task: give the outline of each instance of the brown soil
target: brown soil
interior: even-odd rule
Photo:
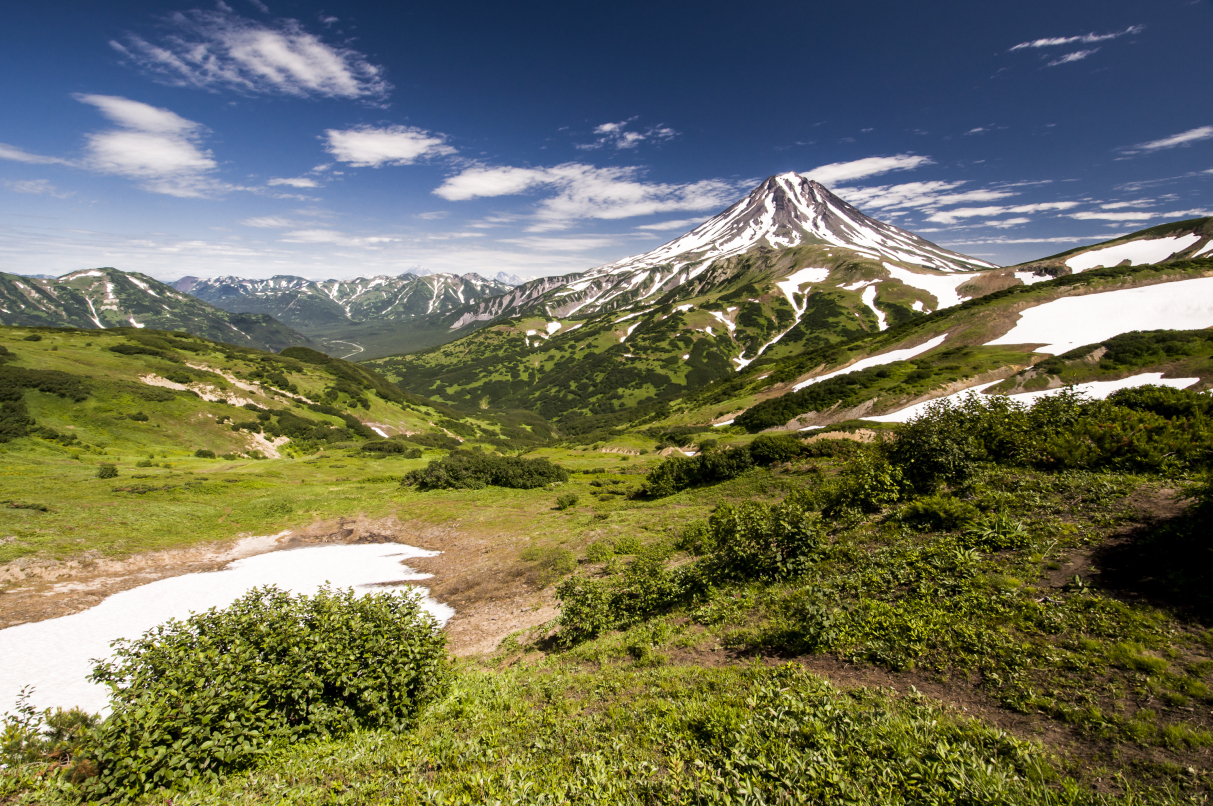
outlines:
[[[25,558],[0,566],[0,628],[69,615],[93,607],[109,595],[161,579],[191,573],[219,570],[233,560],[268,552],[329,543],[345,544],[399,542],[441,552],[437,557],[408,559],[409,567],[435,576],[422,583],[434,598],[453,607],[457,611],[447,626],[451,651],[458,656],[490,652],[509,634],[545,623],[557,615],[551,590],[538,591],[526,580],[526,568],[512,563],[517,552],[504,553],[512,559],[504,562],[500,549],[526,539],[507,536],[477,534],[456,525],[439,527],[401,522],[393,517],[375,519],[358,517],[312,523],[305,528],[264,536],[242,535],[237,539],[180,549],[143,553],[120,559],[91,556],[65,561]]]

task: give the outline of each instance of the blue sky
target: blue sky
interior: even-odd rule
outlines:
[[[768,175],[792,170],[814,176],[861,210],[965,253],[1008,265],[1174,219],[1213,212],[1213,3],[1208,0],[764,4],[668,2],[463,4],[230,0],[226,3],[64,1],[8,6],[0,41],[0,271],[56,274],[106,264],[170,280],[185,275],[349,277],[415,269],[531,276],[576,271],[649,250],[722,210]]]

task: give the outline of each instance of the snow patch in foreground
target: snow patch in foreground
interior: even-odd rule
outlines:
[[[824,381],[837,376],[847,374],[869,368],[899,361],[907,360],[941,345],[947,337],[946,333],[917,346],[890,352],[863,359],[845,368],[801,382],[793,387],[793,392],[798,391],[807,386]]]
[[[328,582],[335,588],[353,588],[360,594],[398,587],[420,592],[423,609],[445,624],[455,610],[429,598],[427,589],[406,587],[406,583],[430,577],[400,564],[406,558],[436,556],[435,552],[397,543],[362,545],[323,546],[273,552],[234,561],[221,571],[174,576],[113,595],[88,610],[64,617],[14,626],[0,631],[0,713],[11,709],[23,685],[36,686],[30,702],[38,708],[78,706],[92,713],[108,708],[108,688],[86,680],[94,665],[91,659],[111,657],[109,642],[119,638],[134,639],[171,618],[181,619],[213,607],[226,607],[251,588],[272,584],[294,593],[313,594]]]
[[[1213,278],[1202,278],[1059,299],[1025,310],[1016,325],[1005,335],[986,344],[995,345],[1044,344],[1036,351],[1057,355],[1080,346],[1096,343],[1130,331],[1167,329],[1180,330],[1213,327]]]
[[[1193,234],[1146,240],[1140,240],[1086,252],[1065,260],[1066,266],[1076,273],[1095,268],[1117,266],[1127,259],[1132,266],[1156,263],[1186,249],[1200,240],[1201,236]]]
[[[1084,393],[1093,399],[1104,399],[1118,390],[1148,385],[1160,385],[1179,389],[1186,388],[1199,381],[1199,378],[1189,378],[1169,379],[1163,378],[1162,373],[1144,373],[1135,376],[1113,381],[1096,381],[1060,388],[1012,395],[1009,399],[1031,406],[1042,398],[1059,394],[1066,389],[1072,389]],[[899,411],[883,415],[863,417],[862,419],[877,422],[904,423],[919,415],[934,403],[944,400],[956,403],[971,393],[979,393],[1001,381],[995,381],[966,389],[954,394],[913,405]]]

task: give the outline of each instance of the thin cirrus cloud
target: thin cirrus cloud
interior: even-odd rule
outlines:
[[[1037,49],[1068,46],[1078,44],[1091,44],[1110,41],[1129,35],[1137,34],[1144,30],[1145,26],[1141,25],[1135,25],[1120,31],[1103,34],[1091,33],[1073,36],[1044,38],[1022,42],[1010,48],[1010,52],[1028,49]],[[1047,62],[1046,67],[1054,67],[1083,60],[1097,52],[1100,48],[1096,47],[1073,51],[1062,55]]]
[[[249,94],[278,94],[303,97],[313,96],[339,98],[385,98],[391,87],[384,78],[382,68],[369,62],[364,54],[344,46],[328,43],[305,30],[297,20],[285,19],[269,25],[241,17],[221,3],[217,11],[196,10],[172,14],[164,20],[165,34],[155,42],[130,33],[125,42],[111,41],[109,45],[162,83],[213,90],[230,89]]]
[[[288,186],[298,188],[316,188],[321,186],[316,180],[307,177],[292,177],[288,178],[273,178],[266,181],[267,186]]]
[[[594,128],[595,139],[592,143],[577,144],[576,148],[583,150],[592,150],[606,147],[621,150],[634,148],[647,141],[658,141],[667,140],[677,136],[678,132],[671,128],[663,126],[651,127],[644,131],[627,130],[633,119],[625,121],[604,123]]]
[[[852,161],[827,164],[802,174],[806,178],[831,186],[849,182],[894,171],[909,170],[932,164],[932,160],[928,157],[910,154],[901,154],[887,157],[870,157]]]
[[[68,198],[74,193],[61,191],[48,180],[44,179],[36,179],[34,180],[4,180],[3,185],[12,192],[34,195],[46,195],[56,198]]]
[[[71,161],[55,157],[35,154],[26,151],[18,147],[0,143],[0,159],[3,159],[31,164],[53,164],[72,165]]]
[[[413,127],[397,125],[384,127],[363,126],[342,130],[329,129],[325,131],[326,150],[338,161],[357,167],[380,167],[386,165],[408,165],[425,158],[455,154],[456,150],[447,144],[445,136]]]
[[[204,197],[233,188],[214,179],[209,175],[218,167],[209,150],[203,150],[199,144],[205,129],[201,124],[185,119],[170,111],[118,96],[80,94],[75,96],[77,100],[95,107],[115,124],[116,128],[87,135],[84,166],[97,172],[122,176],[139,181],[145,190],[180,197]]]
[[[731,202],[739,187],[736,183],[717,179],[703,180],[691,183],[657,183],[642,181],[640,169],[635,167],[597,167],[580,163],[566,163],[558,166],[534,168],[474,165],[448,178],[433,193],[449,201],[456,201],[521,194],[538,190],[555,191],[552,195],[540,202],[528,231],[536,232],[567,228],[578,220],[591,219],[613,220],[661,213],[699,211],[720,208]]]
[[[1010,48],[1012,52],[1025,49],[1063,46],[1075,44],[1090,44],[1112,40],[1128,35],[1139,33],[1145,29],[1145,25],[1133,25],[1122,31],[1103,34],[1090,33],[1077,36],[1044,38],[1022,42]]]
[[[945,211],[937,211],[927,217],[927,221],[945,224],[952,224],[963,218],[982,217],[991,217],[1005,214],[1026,213],[1067,210],[1079,206],[1080,202],[1070,201],[1050,202],[1010,206],[991,206],[950,209]],[[1015,223],[1026,223],[1022,220]]]
[[[1160,139],[1139,144],[1130,148],[1122,149],[1124,153],[1129,154],[1146,153],[1178,147],[1190,145],[1204,140],[1213,139],[1213,126],[1202,126]]]

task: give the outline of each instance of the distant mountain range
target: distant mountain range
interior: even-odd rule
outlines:
[[[235,313],[219,309],[143,274],[123,272],[113,268],[99,268],[74,272],[55,279],[45,279],[0,273],[0,325],[72,327],[86,329],[125,327],[129,328],[185,331],[205,338],[237,345],[277,351],[295,344],[321,349],[321,345],[268,315],[257,313]]]

